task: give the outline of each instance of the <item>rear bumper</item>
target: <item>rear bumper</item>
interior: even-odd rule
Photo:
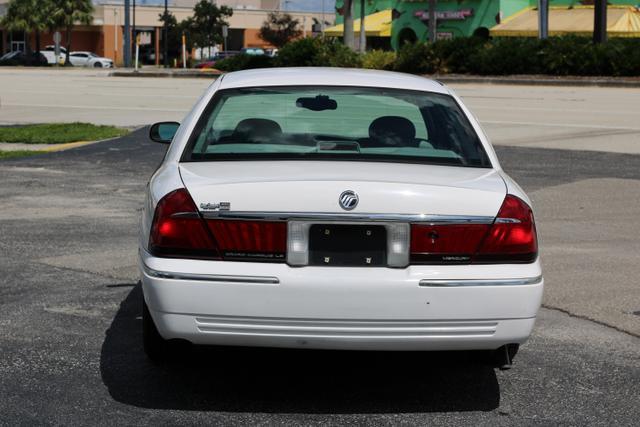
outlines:
[[[333,268],[311,267],[295,268],[279,264],[179,260],[156,258],[141,251],[140,264],[145,299],[160,333],[166,339],[180,338],[199,344],[366,350],[459,350],[494,349],[508,343],[523,343],[530,335],[541,300],[543,287],[539,264],[487,266],[414,266],[404,269],[376,268]]]

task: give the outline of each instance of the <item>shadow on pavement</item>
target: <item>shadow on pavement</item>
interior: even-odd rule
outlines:
[[[189,348],[183,359],[168,365],[156,366],[147,361],[141,346],[141,314],[142,294],[140,286],[136,286],[122,303],[106,335],[101,352],[101,376],[111,396],[119,402],[144,408],[244,412],[289,413],[379,413],[494,410],[499,405],[500,391],[493,368],[472,363],[470,353],[372,352],[348,352],[247,348]]]

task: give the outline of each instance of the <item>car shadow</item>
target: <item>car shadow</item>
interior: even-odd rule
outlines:
[[[379,352],[361,352],[215,347],[186,347],[184,356],[170,364],[154,365],[146,359],[141,346],[141,315],[142,293],[139,284],[126,297],[106,334],[102,348],[100,365],[102,378],[111,396],[119,402],[143,408],[243,412],[290,413],[383,413],[463,411],[489,411],[498,407],[500,398],[499,386],[493,368],[474,362],[470,353]]]

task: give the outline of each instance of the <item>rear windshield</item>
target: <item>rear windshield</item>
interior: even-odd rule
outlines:
[[[222,90],[216,94],[198,122],[183,156],[182,161],[244,160],[276,159],[281,160],[338,160],[404,162],[489,167],[490,163],[476,134],[458,105],[451,96],[434,93],[373,88],[304,86],[297,87],[246,88]]]

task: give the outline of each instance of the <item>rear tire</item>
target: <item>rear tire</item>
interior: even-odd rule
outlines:
[[[161,362],[166,360],[168,355],[168,341],[163,338],[159,333],[149,311],[147,304],[143,301],[142,327],[143,343],[143,347],[146,354],[149,359],[155,362]]]

